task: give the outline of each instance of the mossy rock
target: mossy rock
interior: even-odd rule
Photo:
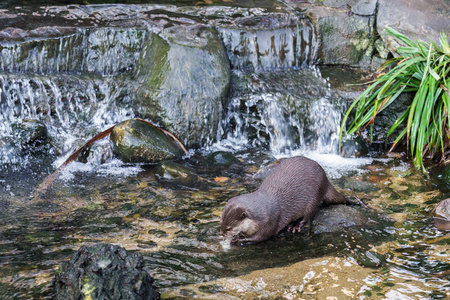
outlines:
[[[228,59],[224,48],[217,32],[214,28],[199,24],[193,25],[174,26],[167,28],[158,33],[151,36],[144,45],[137,67],[139,76],[142,80],[137,93],[137,111],[140,117],[152,119],[162,124],[179,138],[187,147],[199,147],[215,139],[217,130],[230,84],[230,68]]]
[[[144,268],[144,260],[142,254],[135,252],[128,252],[123,248],[116,245],[106,244],[98,244],[91,246],[82,246],[72,257],[70,261],[63,262],[55,272],[55,277],[54,284],[56,292],[56,299],[155,299],[160,299],[160,295],[153,286],[154,279],[150,275]]]
[[[372,251],[367,251],[365,252],[360,254],[357,259],[358,263],[363,266],[369,268],[376,268],[384,266],[386,263],[386,259],[382,254]]]
[[[125,162],[137,162],[148,163],[181,158],[185,153],[184,151],[175,140],[167,135],[160,129],[152,125],[137,119],[129,119],[115,126],[110,136],[113,146],[113,152]]]

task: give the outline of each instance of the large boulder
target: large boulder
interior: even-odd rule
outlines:
[[[228,60],[223,46],[216,30],[211,27],[199,24],[182,24],[163,29],[157,34],[153,34],[144,45],[138,64],[138,76],[142,81],[137,93],[138,115],[161,123],[178,137],[187,147],[195,147],[203,145],[215,139],[218,126],[223,110],[223,102],[226,98],[230,83],[230,69]]]
[[[73,255],[70,261],[61,264],[55,275],[55,286],[57,299],[71,300],[88,299],[143,299],[147,300],[152,299],[159,299],[159,294],[152,285],[154,280],[144,269],[144,261],[141,253],[129,253],[123,248],[115,245],[107,244],[99,244],[89,247],[83,246]]]
[[[374,41],[375,35],[374,28],[375,16],[363,16],[350,14],[348,10],[336,9],[329,9],[325,7],[317,6],[308,9],[308,16],[312,19],[318,33],[320,46],[319,59],[322,64],[335,65],[361,66],[366,67],[370,66],[374,52]]]
[[[113,146],[113,152],[125,162],[140,162],[147,163],[180,158],[185,154],[185,151],[178,141],[155,126],[147,122],[137,119],[130,119],[132,120],[127,120],[115,126],[110,136]]]

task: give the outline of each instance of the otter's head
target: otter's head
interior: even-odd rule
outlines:
[[[221,228],[220,232],[224,237],[225,240],[231,241],[231,243],[246,242],[255,242],[259,241],[258,237],[258,233],[260,226],[259,217],[255,212],[253,201],[248,201],[255,197],[253,194],[246,194],[237,197],[231,198],[225,206],[224,210],[221,216]],[[258,203],[256,198],[254,204]]]

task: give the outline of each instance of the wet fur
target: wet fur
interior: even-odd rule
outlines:
[[[296,222],[292,229],[299,231],[304,224],[312,219],[322,203],[329,204],[347,203],[346,198],[333,187],[321,166],[317,162],[301,156],[282,160],[267,177],[255,192],[238,196],[229,200],[225,207],[221,217],[221,234],[227,239],[231,239],[232,243],[243,242],[258,242],[263,241],[276,234],[291,223]]]

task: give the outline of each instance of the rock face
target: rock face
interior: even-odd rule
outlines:
[[[185,152],[175,140],[156,127],[143,121],[136,119],[132,119],[123,122],[115,126],[110,136],[113,146],[114,153],[126,162],[142,162],[146,163],[151,162],[156,162],[161,160],[181,158]]]
[[[313,221],[313,233],[317,234],[329,232],[335,232],[344,231],[346,228],[356,226],[362,226],[367,223],[368,219],[361,211],[355,208],[345,205],[330,205],[319,210],[316,215]]]
[[[138,63],[138,74],[146,74],[137,94],[137,100],[139,104],[138,115],[161,123],[172,132],[177,135],[184,144],[189,147],[197,147],[213,140],[216,136],[217,128],[222,115],[223,103],[227,95],[230,83],[230,66],[224,48],[215,29],[200,24],[186,25],[174,26],[153,35],[145,45]]]
[[[429,37],[438,44],[440,35],[443,32],[450,36],[450,23],[449,19],[450,11],[450,2],[446,0],[429,0],[425,1],[417,0],[400,0],[396,1],[384,0],[379,0],[377,19],[377,30],[389,50],[393,53],[395,53],[399,45],[389,36],[382,35],[385,28],[389,26],[411,38],[413,40],[417,39],[429,42]]]
[[[348,11],[336,10],[331,10],[326,8],[316,7],[311,10],[310,14],[316,21],[316,26],[320,37],[321,47],[319,57],[321,63],[326,64],[356,66],[370,66],[373,53],[374,53],[374,24],[375,20],[374,16],[362,16],[349,14]]]
[[[144,263],[141,253],[129,253],[123,248],[115,245],[107,244],[98,244],[91,247],[82,246],[73,256],[70,261],[62,263],[55,275],[55,284],[57,299],[65,300],[72,299],[150,299],[159,299],[159,293],[153,288],[153,278],[143,269]]]

